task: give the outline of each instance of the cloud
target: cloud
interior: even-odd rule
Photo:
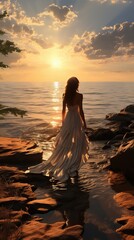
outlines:
[[[39,51],[39,47],[45,49],[50,47],[53,45],[51,41],[46,37],[41,34],[38,34],[37,29],[35,31],[35,28],[45,26],[44,20],[37,15],[38,16],[32,17],[28,17],[17,2],[14,3],[9,0],[3,0],[5,1],[0,1],[0,10],[1,12],[5,10],[6,10],[8,14],[9,15],[2,20],[1,21],[1,28],[9,35],[4,35],[6,39],[7,38],[16,43],[19,43],[19,47],[22,49],[27,49],[27,51],[32,51],[30,52],[36,53]]]
[[[75,36],[74,40],[75,44],[74,49],[75,52],[82,52],[86,55],[88,59],[105,59],[117,56],[130,56],[134,55],[134,22],[131,23],[127,22],[122,22],[124,23],[113,25],[115,26],[104,27],[100,33],[90,32],[86,32],[81,36]]]
[[[95,1],[101,3],[101,4],[106,3],[114,4],[123,3],[123,4],[130,3],[133,1],[131,0],[88,0],[91,2]]]
[[[12,65],[10,64],[12,64],[19,61],[21,59],[21,55],[18,53],[14,52],[14,53],[8,55],[8,57],[6,56],[0,55],[0,57],[1,61],[10,66]]]
[[[21,23],[20,25],[17,21],[17,19],[8,19],[8,17],[7,17],[2,20],[1,21],[1,28],[5,31],[7,32],[5,33],[14,34],[23,34],[24,37],[24,34],[29,35],[30,35],[34,34],[34,30],[31,28],[30,28],[26,25]]]
[[[67,27],[70,23],[74,21],[77,16],[77,14],[71,10],[71,7],[63,6],[59,6],[55,4],[51,4],[51,6],[50,4],[46,10],[45,8],[45,11],[39,14],[40,17],[44,17],[48,16],[52,18],[53,20],[51,27],[56,30],[60,29],[64,27]]]
[[[46,49],[51,47],[54,45],[49,41],[50,40],[46,38],[45,40],[42,38],[34,37],[33,35],[32,40],[34,41],[41,47],[44,49]]]
[[[0,74],[0,80],[3,80],[3,78]]]
[[[1,11],[6,10],[9,16],[9,18],[10,20],[15,19],[17,19],[17,23],[20,24],[25,24],[29,26],[31,25],[32,26],[42,26],[44,25],[44,21],[41,20],[43,19],[40,19],[38,15],[34,17],[28,17],[26,14],[26,13],[21,7],[17,1],[13,1],[16,3],[11,3],[11,1],[9,0],[2,0],[4,1],[0,1],[0,9]]]
[[[26,12],[23,10],[17,1],[12,2],[9,0],[2,0],[4,1],[0,1],[0,10],[1,12],[5,10],[7,11],[8,15],[8,16],[4,18],[1,22],[1,27],[8,35],[4,35],[5,37],[12,41],[13,41],[18,44],[18,46],[22,49],[26,49],[27,52],[32,52],[36,54],[42,49],[46,49],[51,47],[54,45],[54,41],[52,44],[51,36],[48,37],[43,34],[41,34],[43,27],[43,33],[45,28],[46,30],[46,35],[49,28],[50,27],[56,30],[66,27],[72,22],[73,22],[77,15],[72,11],[71,7],[63,6],[59,6],[55,4],[52,4],[47,7],[44,11],[37,14],[36,16],[32,17],[27,16]]]
[[[49,5],[48,11],[52,12],[54,16],[54,18],[58,19],[61,23],[62,22],[65,21],[68,16],[70,12],[73,12],[66,6],[59,6],[55,4],[50,4],[52,5]],[[75,14],[74,15],[75,17]]]

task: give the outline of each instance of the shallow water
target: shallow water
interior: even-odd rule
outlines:
[[[39,214],[38,216],[43,218],[45,223],[54,223],[57,221],[66,221],[70,226],[76,224],[82,224],[84,227],[83,240],[118,240],[122,239],[120,235],[116,233],[116,229],[121,225],[115,223],[115,220],[123,215],[128,215],[128,212],[124,209],[119,207],[113,199],[115,193],[114,189],[111,188],[108,177],[108,171],[103,168],[108,161],[109,157],[114,153],[114,149],[113,151],[109,150],[105,151],[101,149],[104,143],[94,142],[90,144],[90,154],[88,162],[80,169],[79,174],[78,181],[73,185],[67,184],[66,186],[58,185],[53,183],[51,186],[41,186],[37,188],[36,193],[37,198],[48,197],[48,195],[54,197],[52,194],[57,192],[61,194],[64,199],[65,190],[70,197],[74,191],[77,195],[78,193],[78,198],[71,200],[71,204],[69,207],[65,205],[62,209],[58,209],[49,212],[45,214]],[[46,134],[46,142],[44,138],[40,146],[44,147],[44,159],[47,159],[51,153],[54,140],[54,137],[47,139],[52,135]],[[82,208],[79,202],[79,196],[82,200]],[[39,143],[41,141],[42,137],[40,133]]]
[[[35,191],[37,198],[52,196],[54,199],[53,192],[60,194],[64,200],[65,191],[67,195],[66,195],[65,199],[69,198],[66,200],[61,208],[51,211],[45,214],[39,214],[38,216],[44,218],[43,222],[52,224],[53,223],[62,221],[66,221],[68,227],[77,224],[82,224],[84,227],[83,240],[118,240],[122,239],[120,235],[116,233],[116,230],[119,226],[119,224],[115,223],[115,219],[121,217],[121,215],[128,215],[127,211],[117,205],[113,199],[114,191],[110,186],[108,179],[108,175],[107,171],[101,169],[100,165],[98,166],[93,158],[91,162],[90,158],[89,161],[80,169],[79,174],[78,181],[70,185],[69,183],[65,186],[53,184],[51,186],[41,186]],[[71,198],[73,192],[75,195],[75,199]]]

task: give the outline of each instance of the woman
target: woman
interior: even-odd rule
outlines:
[[[88,158],[89,143],[84,131],[86,128],[86,123],[83,110],[82,103],[83,99],[83,95],[78,92],[79,80],[75,77],[71,77],[67,82],[67,83],[63,97],[62,121],[62,126],[59,134],[57,135],[55,143],[55,147],[50,157],[47,161],[43,161],[42,163],[35,166],[29,167],[29,171],[32,173],[43,173],[44,175],[52,177],[53,179],[61,182],[65,182],[71,177],[77,176],[77,173],[82,164],[86,162]],[[66,106],[68,110],[66,114]]]

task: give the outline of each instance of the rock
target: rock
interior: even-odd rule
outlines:
[[[129,240],[133,240],[134,238],[134,216],[127,216],[123,217],[116,219],[117,222],[123,225],[124,226],[122,226],[115,231],[125,234],[128,234],[126,235],[122,235],[125,237],[122,239]]]
[[[7,227],[9,223],[12,224],[17,225],[15,226],[20,226],[21,225],[21,221],[17,219],[1,219],[0,222],[0,227],[2,228],[7,225]]]
[[[18,164],[27,165],[25,166],[34,165],[40,163],[42,160],[42,155],[43,151],[34,143],[28,142],[30,141],[25,141],[20,139],[14,138],[8,138],[0,137],[0,164],[11,164],[13,165]]]
[[[12,191],[12,194],[15,195],[16,195],[16,192],[18,196],[26,197],[29,201],[35,199],[35,194],[33,192],[30,184],[17,182],[18,183],[14,182],[16,183],[11,183],[9,187],[10,187],[10,191]]]
[[[118,150],[116,155],[110,158],[110,161],[112,169],[116,171],[121,171],[128,177],[134,179],[134,140],[131,140],[126,143],[121,145]]]
[[[123,137],[123,139],[127,139],[131,138],[134,139],[134,132],[127,132]]]
[[[42,186],[40,185],[44,186],[45,184],[50,185],[50,181],[49,180],[50,178],[42,174],[30,173],[31,172],[27,173],[26,172],[27,180],[27,181],[31,183],[31,182],[36,185],[36,184]]]
[[[31,217],[29,213],[25,211],[21,210],[19,211],[12,211],[10,214],[11,218],[14,219],[18,219],[22,222],[30,219]]]
[[[96,130],[95,130],[91,133],[90,133],[89,137],[88,135],[90,141],[108,140],[114,137],[114,134],[112,130],[105,128],[100,128]]]
[[[1,226],[6,223],[7,225],[10,221],[11,222],[18,226],[22,224],[22,222],[27,221],[25,220],[30,220],[31,218],[31,217],[28,212],[22,210],[18,211],[14,211],[11,209],[9,209],[2,207],[0,209],[0,226]]]
[[[10,181],[13,182],[27,182],[27,177],[24,172],[18,172],[17,174],[13,174],[10,178]]]
[[[110,113],[106,115],[106,120],[116,122],[127,122],[130,123],[133,119],[134,121],[134,114],[123,112],[119,112],[121,113]]]
[[[57,206],[57,203],[55,199],[48,197],[49,198],[42,199],[38,199],[28,202],[28,205],[33,205],[37,207],[45,207],[43,206],[47,207],[45,206],[53,207]]]
[[[128,105],[128,106],[121,110],[121,112],[125,112],[134,113],[134,104],[130,105]]]
[[[114,147],[119,148],[122,143],[122,141],[119,141],[114,143]]]
[[[23,181],[25,182],[27,178],[23,171],[20,171],[18,168],[14,167],[4,166],[0,166],[0,178],[3,179],[8,182],[11,181],[9,182],[13,181],[17,181],[21,182],[19,181]]]
[[[123,139],[123,144],[125,144],[129,141],[134,140],[134,137],[129,137],[125,139]]]
[[[123,135],[129,132],[131,132],[131,130],[127,125],[126,127],[124,123],[122,123],[119,128],[114,131],[115,136],[123,134]]]
[[[112,141],[110,142],[115,141],[113,142],[120,140],[122,140],[124,135],[123,134],[119,134],[117,135],[109,141]]]
[[[25,205],[27,201],[27,199],[23,197],[19,197],[15,196],[16,197],[12,197],[0,198],[0,207],[5,207],[15,210],[19,210],[24,209],[25,211]]]
[[[102,148],[103,150],[111,148],[112,146],[117,147],[119,147],[121,144],[121,140],[122,140],[124,135],[123,134],[119,134],[117,135],[107,142]]]
[[[111,147],[111,145],[109,144],[105,144],[102,148],[104,150],[112,148]]]
[[[25,240],[32,240],[36,239],[41,240],[55,240],[53,239],[62,240],[82,240],[81,236],[83,229],[83,227],[79,225],[69,227],[65,229],[62,229],[64,224],[64,222],[59,222],[52,224],[47,224],[32,220],[23,225],[21,229],[22,239]]]
[[[112,171],[109,171],[109,181],[111,185],[115,187],[116,185],[116,189],[118,184],[120,190],[120,187],[121,189],[120,185],[126,183],[126,179],[124,175],[120,172],[116,173]]]
[[[29,220],[27,219],[31,218],[29,213],[25,211],[21,210],[17,211],[11,210],[13,209],[8,209],[4,207],[1,207],[0,210],[0,219],[6,219],[4,218],[9,219],[7,218],[14,219],[18,219],[22,221]]]
[[[119,205],[123,207],[125,207],[130,210],[134,210],[134,192],[130,193],[132,192],[128,193],[130,192],[119,192],[121,193],[117,193],[114,197],[114,198]]]
[[[134,129],[134,122],[132,123],[128,126],[130,129]]]
[[[18,227],[16,225],[16,221],[13,220],[12,222],[12,220],[7,222],[5,221],[6,222],[2,221],[1,220],[0,233],[0,240],[15,239],[20,239],[20,237],[18,233]]]
[[[48,212],[48,211],[53,209],[58,205],[56,201],[52,198],[48,197],[50,198],[40,199],[38,199],[28,202],[27,205],[29,209],[29,210],[31,213],[40,212]]]

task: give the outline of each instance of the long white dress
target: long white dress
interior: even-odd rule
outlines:
[[[31,173],[43,173],[43,175],[49,176],[54,178],[56,180],[60,180],[58,181],[63,182],[65,181],[70,177],[71,177],[75,176],[80,167],[86,162],[88,158],[89,148],[89,142],[87,137],[84,131],[82,120],[79,112],[79,108],[78,105],[74,105],[69,107],[62,127],[59,133],[56,138],[55,143],[55,147],[49,159],[37,165],[28,168]]]

